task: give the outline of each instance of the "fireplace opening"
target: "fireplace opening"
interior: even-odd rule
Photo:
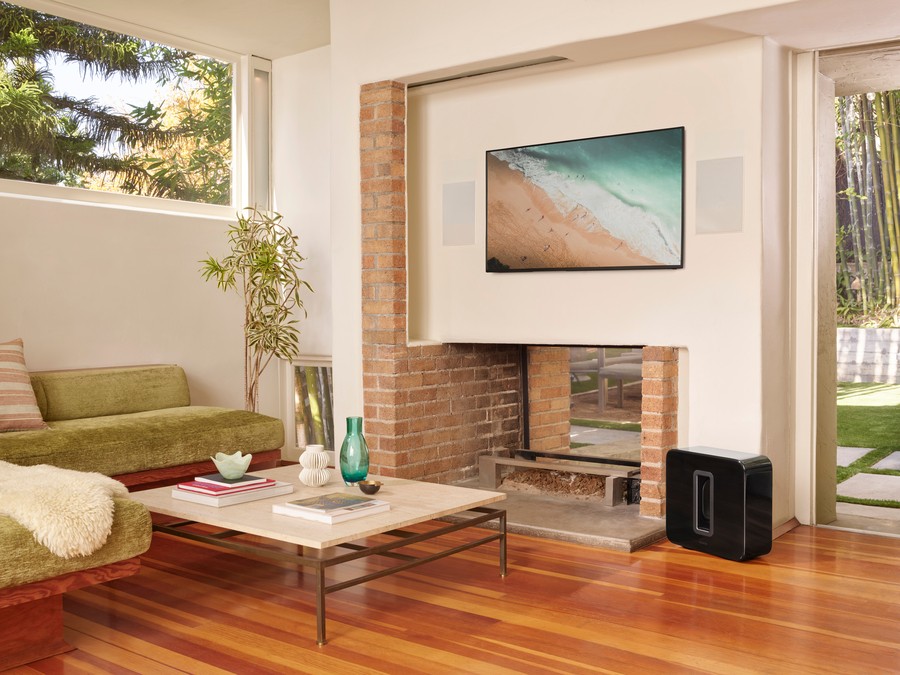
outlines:
[[[581,346],[563,347],[529,346],[522,368],[523,385],[524,438],[523,449],[515,453],[502,478],[503,485],[510,490],[532,491],[597,500],[608,505],[637,503],[640,499],[642,380],[642,347],[624,346]],[[496,484],[499,474],[488,476],[485,482]],[[493,462],[489,462],[489,472],[496,472]]]
[[[677,350],[669,347],[643,346],[529,346],[522,362],[523,446],[509,457],[481,459],[481,485],[489,487],[556,493],[583,499],[596,499],[609,506],[640,504],[640,514],[658,518],[665,515],[665,452],[676,443],[677,431],[678,375]]]

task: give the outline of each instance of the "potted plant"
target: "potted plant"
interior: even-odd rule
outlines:
[[[218,287],[224,291],[234,290],[243,295],[244,308],[245,408],[257,412],[260,377],[273,358],[294,359],[299,355],[299,331],[296,326],[295,310],[302,310],[306,314],[300,294],[302,286],[311,291],[310,285],[299,277],[300,265],[305,259],[298,251],[298,239],[282,222],[283,215],[248,207],[239,212],[237,222],[228,229],[229,254],[220,260],[210,257],[202,262],[201,273],[205,280],[215,279]]]

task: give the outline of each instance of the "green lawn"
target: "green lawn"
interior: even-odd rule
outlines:
[[[860,472],[899,475],[900,471],[871,468],[874,464],[895,451],[900,451],[900,385],[893,385],[874,383],[839,383],[837,393],[837,443],[841,446],[869,448],[873,450],[849,466],[837,468],[837,482],[841,482]],[[900,508],[900,501],[865,500],[838,496],[839,501]]]

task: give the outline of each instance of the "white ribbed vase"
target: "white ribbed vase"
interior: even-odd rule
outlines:
[[[300,481],[305,485],[311,487],[318,487],[327,483],[330,477],[330,470],[326,468],[328,466],[329,456],[325,450],[323,445],[308,445],[300,457],[299,460],[302,467],[299,476]]]

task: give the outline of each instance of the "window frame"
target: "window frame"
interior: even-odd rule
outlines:
[[[246,196],[243,200],[243,204],[251,204],[263,210],[271,210],[273,205],[272,156],[272,61],[256,56],[244,57],[242,63],[243,81],[248,83],[248,95],[243,99],[246,103],[245,117],[247,121],[248,137],[245,186]],[[265,83],[261,82],[260,74],[265,74]]]
[[[232,65],[232,114],[231,205],[219,205],[105,191],[0,178],[0,197],[22,197],[64,203],[96,205],[159,213],[217,218],[233,220],[235,212],[250,204],[250,184],[253,134],[249,126],[253,118],[249,113],[253,105],[251,101],[252,86],[248,86],[248,74],[252,73],[248,66],[251,62],[258,68],[254,59],[268,64],[271,72],[271,62],[176,36],[168,33],[81,9],[42,0],[10,0],[19,6],[100,28],[120,33],[227,62]],[[271,77],[269,77],[269,97],[271,101]],[[266,154],[271,155],[271,138]]]

